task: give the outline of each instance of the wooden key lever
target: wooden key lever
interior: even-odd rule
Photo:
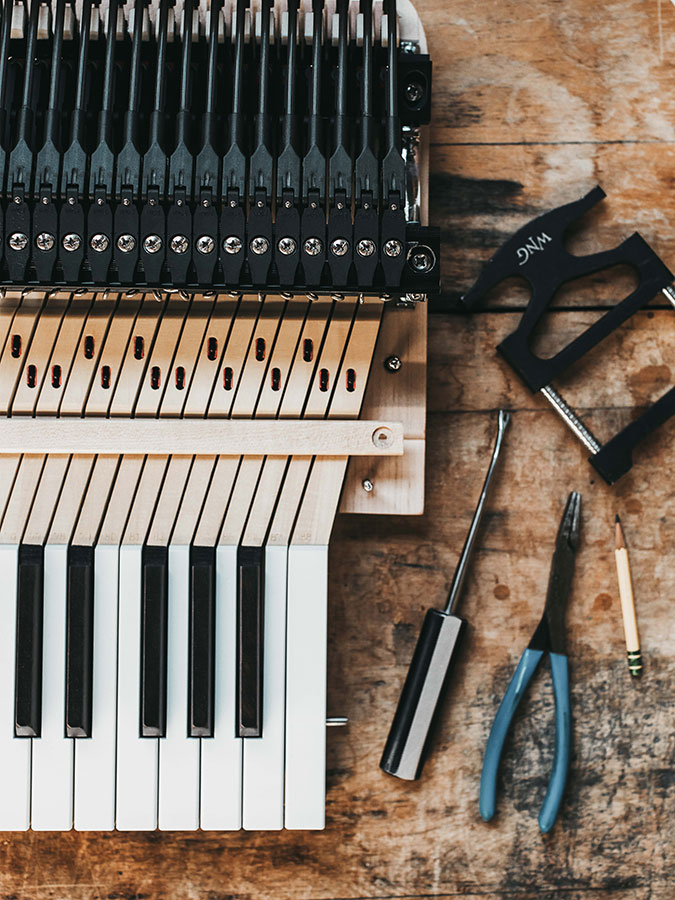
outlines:
[[[610,485],[632,468],[632,450],[639,442],[675,413],[675,387],[671,389],[641,415],[602,446],[595,437],[552,386],[552,382],[648,303],[660,290],[674,304],[675,294],[670,287],[674,277],[658,256],[637,232],[615,248],[585,256],[576,256],[568,252],[564,245],[565,234],[572,224],[606,196],[599,185],[581,199],[548,212],[522,228],[502,246],[485,266],[477,282],[462,299],[467,308],[473,309],[488,291],[507,278],[516,276],[524,278],[531,288],[531,298],[516,330],[501,342],[497,349],[532,392],[541,391],[570,428],[591,453],[590,462]],[[530,350],[530,342],[535,329],[562,285],[618,265],[629,265],[638,275],[638,286],[631,294],[607,312],[589,328],[548,360],[539,358]]]

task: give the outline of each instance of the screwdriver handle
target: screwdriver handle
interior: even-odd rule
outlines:
[[[421,774],[425,758],[425,749],[432,724],[447,677],[452,660],[465,628],[466,622],[458,616],[434,609],[429,609],[426,614],[379,766],[387,773],[406,780],[416,780]]]

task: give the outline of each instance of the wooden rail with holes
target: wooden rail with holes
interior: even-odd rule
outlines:
[[[0,454],[69,454],[144,454],[152,456],[179,455],[330,456],[394,456],[403,454],[403,428],[401,423],[378,420],[266,420],[122,419],[6,418],[0,418]]]

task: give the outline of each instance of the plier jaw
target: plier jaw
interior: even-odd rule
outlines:
[[[495,717],[486,748],[481,778],[479,807],[482,818],[489,822],[496,810],[496,789],[498,768],[503,747],[512,719],[529,683],[545,653],[549,652],[555,704],[556,734],[555,755],[547,792],[539,816],[539,828],[546,834],[554,825],[564,792],[571,750],[571,723],[568,663],[564,650],[564,614],[573,576],[575,552],[579,542],[580,522],[580,494],[571,492],[559,528],[551,569],[544,613],[528,647],[524,651]]]

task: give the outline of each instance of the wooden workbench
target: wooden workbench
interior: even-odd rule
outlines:
[[[673,717],[675,565],[674,422],[643,449],[631,474],[612,490],[595,477],[583,451],[541,399],[531,397],[495,355],[494,346],[516,323],[524,298],[516,287],[494,294],[488,311],[470,317],[458,312],[457,299],[501,240],[530,218],[601,184],[610,196],[588,219],[594,229],[574,235],[574,245],[584,251],[613,245],[638,228],[672,269],[675,259],[675,9],[668,0],[537,0],[419,0],[435,69],[431,221],[443,228],[445,293],[430,326],[427,512],[423,518],[340,517],[331,554],[329,711],[350,716],[349,729],[329,731],[328,824],[324,833],[150,834],[19,834],[0,837],[0,897],[15,900],[160,900],[461,897],[530,900],[671,900],[675,895],[675,745]],[[552,695],[546,670],[537,678],[503,759],[499,814],[489,826],[479,820],[477,800],[482,754],[498,701],[541,612],[558,517],[571,488],[583,494],[583,537],[568,617],[575,741],[568,789],[558,824],[547,838],[539,835],[537,820],[552,757]],[[470,626],[431,760],[420,783],[401,783],[379,772],[379,758],[425,607],[443,602],[479,491],[500,405],[515,411],[501,466],[461,606]],[[675,312],[661,304],[636,317],[564,387],[601,438],[616,429],[634,407],[653,400],[675,381]],[[625,661],[613,553],[614,513],[621,514],[630,550],[645,663],[644,679],[631,683]],[[548,351],[591,323],[600,307],[623,296],[613,284],[596,278],[581,291],[563,295],[539,346]]]

